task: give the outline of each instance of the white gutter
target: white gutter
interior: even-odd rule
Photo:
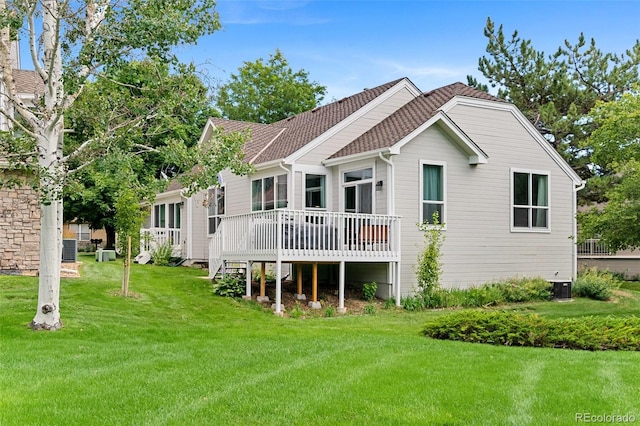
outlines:
[[[573,254],[572,277],[572,281],[575,281],[577,277],[577,262],[578,264],[577,255],[577,231],[577,192],[583,189],[586,185],[586,181],[582,180],[578,185],[574,187],[573,194],[573,235],[574,239],[573,244]]]

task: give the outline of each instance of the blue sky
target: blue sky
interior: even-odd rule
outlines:
[[[183,61],[193,61],[215,81],[225,81],[245,62],[267,57],[279,48],[294,70],[305,69],[311,79],[327,87],[325,103],[401,77],[409,77],[421,90],[426,91],[457,81],[466,82],[466,75],[471,74],[482,80],[477,68],[478,58],[484,55],[486,42],[483,31],[488,16],[498,25],[502,24],[508,37],[516,29],[522,38],[531,39],[535,48],[551,54],[567,39],[575,44],[581,31],[589,38],[594,37],[601,50],[622,53],[640,37],[640,1],[446,1],[424,0],[420,1],[310,0],[219,0],[217,8],[223,29],[200,40],[197,46],[180,48],[178,52]]]

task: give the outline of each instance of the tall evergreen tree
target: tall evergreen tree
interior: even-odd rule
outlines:
[[[586,116],[597,102],[610,102],[618,99],[639,81],[640,40],[623,54],[605,53],[598,48],[593,38],[588,43],[583,33],[579,35],[577,43],[573,44],[567,41],[550,55],[535,49],[531,40],[522,39],[515,30],[510,38],[505,36],[502,24],[497,28],[489,17],[483,32],[489,41],[486,48],[487,55],[479,58],[479,70],[489,82],[490,86],[497,89],[497,95],[514,103],[585,180],[597,173],[606,173],[603,164],[592,164],[590,148],[582,143],[594,129],[594,123]],[[469,83],[478,82],[472,77],[468,77]]]

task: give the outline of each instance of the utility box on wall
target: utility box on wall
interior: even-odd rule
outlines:
[[[77,261],[77,240],[73,239],[63,239],[62,258],[62,262],[71,263]]]

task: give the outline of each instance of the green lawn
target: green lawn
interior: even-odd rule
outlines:
[[[125,298],[117,295],[120,286],[121,262],[97,263],[85,257],[81,278],[63,279],[61,305],[64,328],[56,332],[31,332],[27,327],[34,314],[37,292],[37,278],[0,277],[0,426],[12,425],[247,424],[350,424],[532,425],[575,424],[576,414],[607,415],[632,415],[640,422],[640,354],[503,347],[431,340],[419,335],[425,320],[444,311],[414,313],[392,310],[378,310],[376,315],[297,319],[275,317],[252,304],[214,297],[202,270],[134,264],[130,287],[135,297]],[[554,316],[597,314],[634,314],[640,312],[638,289],[626,289],[631,296],[614,303],[584,301],[522,305],[516,309]]]

